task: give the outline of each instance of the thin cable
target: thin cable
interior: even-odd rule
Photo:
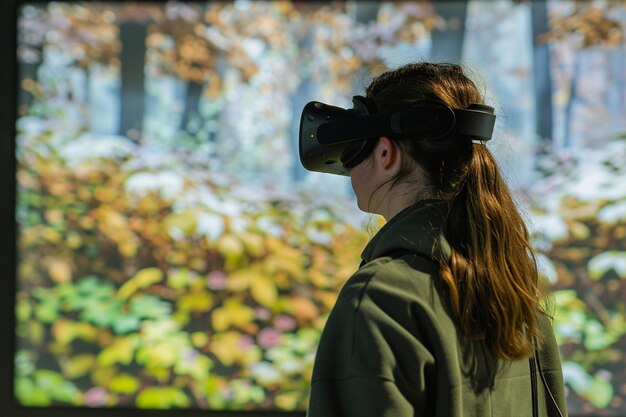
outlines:
[[[559,407],[549,387],[542,370],[541,367],[539,358],[539,354],[537,349],[536,348],[534,353],[535,357],[535,360],[537,365],[538,371],[539,374],[546,390],[554,405],[560,417],[564,417],[564,416]]]

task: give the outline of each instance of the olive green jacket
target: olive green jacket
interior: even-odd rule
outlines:
[[[443,203],[430,200],[417,203],[392,218],[370,241],[362,253],[363,265],[345,284],[329,317],[320,341],[313,372],[308,417],[393,417],[416,416],[469,417],[532,417],[531,382],[529,360],[502,363],[493,358],[482,341],[470,341],[459,335],[445,301],[445,285],[439,277],[437,264],[432,261],[433,255],[450,256],[450,249],[440,233],[443,217]],[[545,342],[539,353],[541,367],[549,388],[564,416],[567,414],[559,353],[551,326],[547,318],[540,316],[545,335]],[[541,380],[537,376],[538,416],[559,416]]]

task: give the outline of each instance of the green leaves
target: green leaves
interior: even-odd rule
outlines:
[[[16,395],[22,404],[32,406],[46,406],[50,405],[55,401],[68,404],[77,404],[80,397],[80,393],[73,383],[69,381],[62,375],[54,371],[45,369],[41,369],[34,372],[33,378],[20,376],[16,377]]]
[[[554,293],[556,307],[555,324],[556,336],[560,345],[568,343],[581,343],[589,351],[601,351],[606,349],[626,335],[626,319],[620,313],[607,313],[604,322],[597,320],[587,304],[578,298],[578,294],[573,290],[561,290]]]
[[[572,362],[563,362],[563,370],[564,382],[570,387],[579,395],[588,401],[595,407],[600,409],[605,408],[609,405],[614,395],[614,390],[610,380],[610,376],[605,372],[599,372],[593,375],[588,373],[583,367],[576,363]]]

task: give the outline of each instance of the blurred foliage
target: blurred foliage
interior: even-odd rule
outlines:
[[[304,409],[313,357],[324,321],[344,280],[354,271],[367,238],[360,225],[344,216],[355,209],[307,192],[283,194],[271,187],[251,188],[220,172],[197,148],[206,143],[201,126],[175,137],[176,146],[185,148],[187,157],[161,164],[123,138],[88,134],[71,123],[54,120],[71,114],[72,95],[62,69],[102,65],[115,70],[119,67],[119,24],[138,20],[148,26],[146,74],[157,81],[166,74],[203,86],[203,103],[212,131],[228,132],[218,142],[231,150],[216,154],[222,161],[256,168],[254,157],[275,167],[282,163],[259,151],[284,154],[283,131],[262,131],[260,121],[271,117],[287,129],[290,115],[286,100],[306,78],[323,85],[319,99],[339,101],[351,95],[355,74],[365,68],[372,75],[384,69],[382,49],[427,38],[433,29],[445,29],[448,24],[435,14],[430,2],[381,2],[376,20],[366,23],[355,21],[352,2],[225,2],[148,4],[116,3],[28,5],[21,8],[18,56],[22,64],[53,63],[38,80],[25,78],[20,85],[37,99],[19,121],[18,155],[19,289],[17,296],[18,339],[16,393],[24,405],[134,406],[148,408]],[[626,190],[624,186],[624,139],[608,140],[603,150],[547,155],[539,164],[544,177],[530,191],[539,201],[530,209],[539,226],[534,234],[543,269],[553,285],[556,335],[562,350],[570,410],[617,412],[626,408],[626,252]],[[601,9],[588,2],[559,3],[561,13],[553,14],[545,41],[575,39],[581,47],[623,45],[623,23],[617,1]],[[224,122],[228,100],[249,110]],[[241,138],[232,136],[236,126],[248,126]],[[233,68],[241,83],[234,83],[225,67]]]
[[[580,48],[588,48],[596,46],[615,47],[624,43],[625,37],[625,31],[623,14],[624,8],[624,1],[618,0],[605,2],[601,5],[595,2],[583,1],[574,1],[570,3],[572,9],[564,14],[553,14],[550,19],[550,30],[539,38],[545,42],[573,38]]]
[[[31,138],[21,130],[17,214],[20,225],[18,315],[17,396],[24,405],[81,404],[90,406],[128,404],[149,408],[202,407],[237,409],[262,408],[303,409],[307,398],[312,362],[321,329],[341,285],[358,264],[360,252],[368,236],[359,228],[341,219],[347,207],[314,203],[313,196],[301,195],[288,197],[265,192],[266,199],[250,202],[251,191],[233,181],[215,180],[207,173],[176,171],[185,184],[175,194],[137,185],[139,176],[150,174],[143,168],[129,169],[130,156],[116,158],[92,156],[71,166],[60,151],[42,155],[42,149],[52,152],[51,132],[45,130]]]
[[[532,187],[532,194],[536,196],[535,219],[536,226],[535,243],[542,255],[544,271],[553,281],[556,336],[563,356],[565,381],[572,394],[567,398],[571,408],[593,413],[602,410],[624,410],[623,395],[626,390],[626,254],[623,250],[626,246],[626,189],[623,185],[626,172],[623,162],[626,157],[626,139],[618,137],[599,149],[571,150],[548,156],[539,162],[545,176]]]
[[[20,31],[18,54],[20,61],[34,63],[43,61],[43,51],[47,48],[57,48],[69,52],[71,64],[83,68],[96,64],[118,68],[120,47],[119,24],[131,21],[145,23],[148,27],[147,45],[150,50],[147,60],[159,68],[159,74],[173,74],[181,79],[207,85],[207,95],[216,94],[222,82],[218,68],[220,62],[240,71],[243,80],[247,81],[258,72],[257,52],[260,47],[294,48],[296,40],[314,36],[316,47],[326,51],[328,62],[312,62],[318,72],[334,74],[339,89],[350,89],[354,72],[365,64],[375,71],[381,70],[383,64],[377,51],[382,46],[386,47],[427,37],[434,28],[445,30],[447,22],[435,14],[434,9],[429,2],[383,2],[376,20],[368,23],[356,22],[352,17],[354,5],[336,1],[321,3],[278,1],[273,2],[219,1],[204,3],[199,2],[154,4],[118,3],[102,3],[85,5],[54,2],[44,8],[26,5],[22,8],[19,21]],[[306,59],[311,51],[303,48],[296,60]]]

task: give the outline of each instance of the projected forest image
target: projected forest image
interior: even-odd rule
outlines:
[[[300,166],[297,141],[300,111],[311,99],[346,107],[376,73],[420,59],[464,63],[499,116],[491,146],[528,219],[543,276],[553,289],[554,326],[561,351],[570,415],[626,415],[626,79],[625,8],[620,1],[472,1],[466,2],[331,2],[275,1],[22,3],[18,15],[17,187],[18,257],[16,309],[15,395],[22,406],[70,406],[110,408],[305,411],[317,340],[340,288],[359,265],[361,251],[382,220],[359,212],[347,178],[307,172]]]

